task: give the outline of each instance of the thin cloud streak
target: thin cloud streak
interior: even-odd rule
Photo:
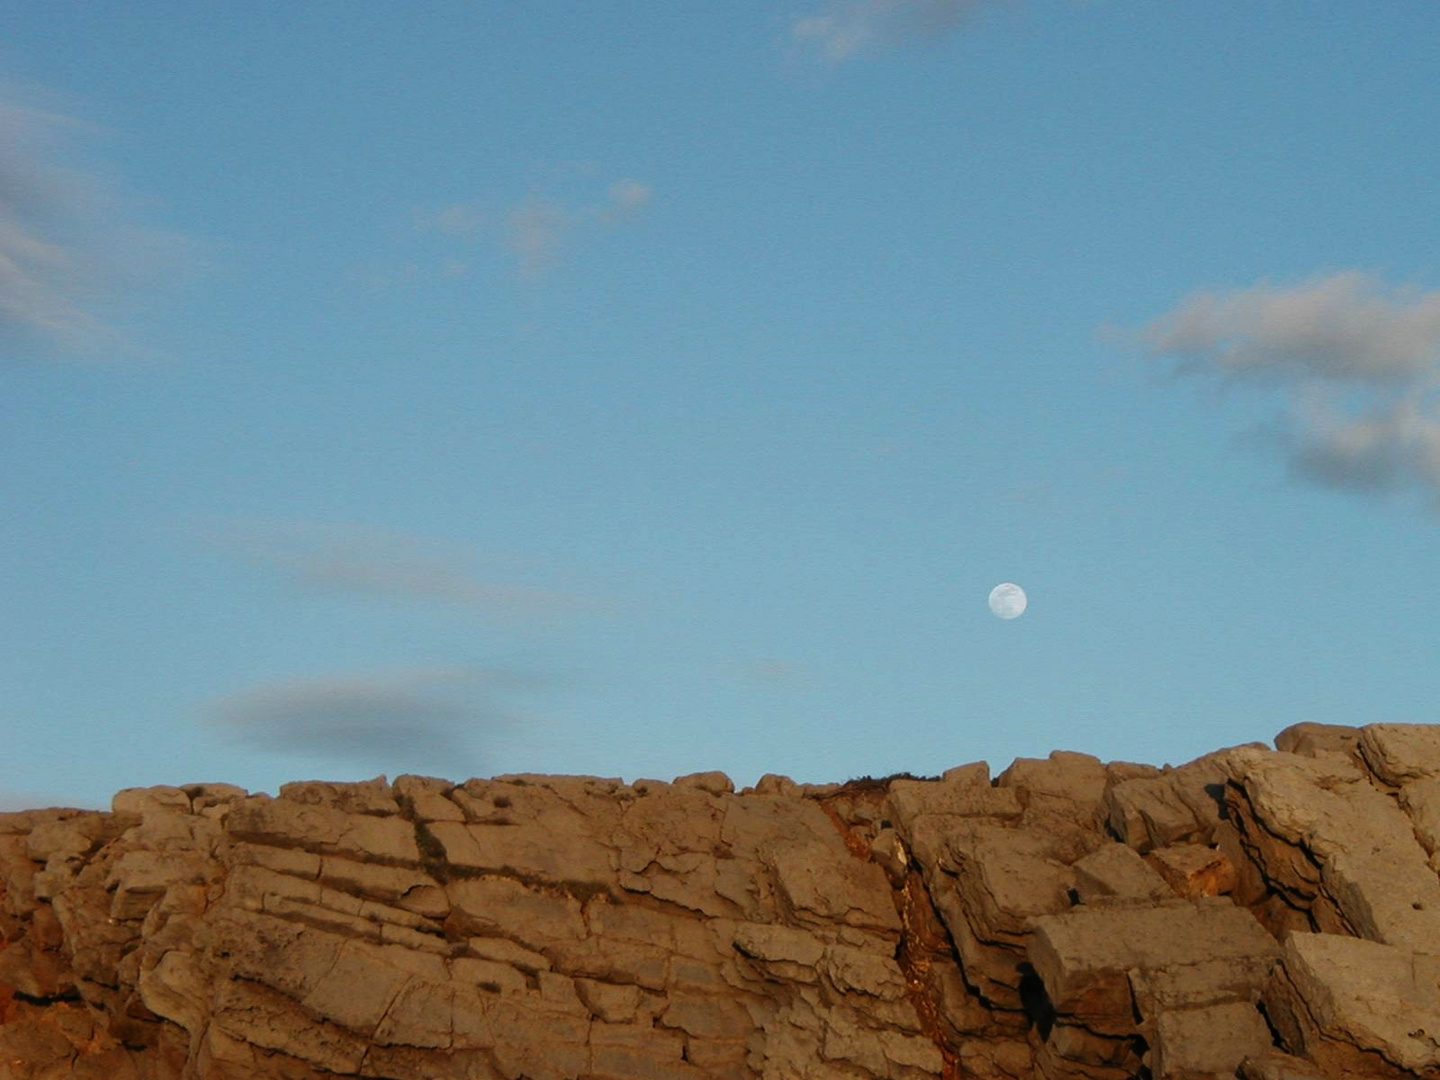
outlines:
[[[202,524],[200,534],[218,546],[256,564],[277,571],[296,589],[465,606],[493,616],[543,618],[579,614],[594,607],[595,601],[575,594],[526,584],[480,580],[463,569],[459,555],[419,537],[359,525],[328,525],[300,522],[274,523],[220,519]]]
[[[90,280],[96,272],[82,242],[75,236],[76,226],[92,216],[98,195],[76,172],[61,167],[56,161],[61,137],[78,126],[67,117],[18,106],[0,104],[0,329],[38,335],[67,347],[77,347],[101,335],[100,323],[85,309]]]
[[[1329,487],[1361,492],[1412,490],[1440,507],[1440,292],[1387,286],[1376,276],[1351,269],[1284,288],[1265,281],[1244,289],[1196,292],[1139,330],[1135,338],[1148,357],[1175,359],[1181,373],[1217,375],[1229,383],[1278,389],[1283,405],[1275,442],[1284,450],[1291,475]]]
[[[791,36],[796,43],[830,63],[839,64],[866,52],[902,44],[937,40],[956,31],[985,8],[997,5],[995,0],[832,0],[824,9],[795,19],[791,27]]]
[[[109,302],[163,266],[172,271],[191,260],[181,238],[127,224],[121,200],[92,174],[66,161],[78,134],[94,131],[88,125],[60,113],[0,101],[0,334],[43,346],[46,350],[75,356],[122,355],[136,351],[102,313]]]

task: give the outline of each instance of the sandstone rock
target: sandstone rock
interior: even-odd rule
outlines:
[[[1286,939],[1281,966],[1265,990],[1264,1002],[1287,1050],[1318,1062],[1326,1071],[1352,1071],[1374,1076],[1432,1075],[1440,1070],[1440,956],[1339,935],[1294,933]]]
[[[1183,844],[1155,850],[1150,857],[1151,863],[1176,894],[1188,898],[1223,895],[1234,891],[1239,877],[1234,866],[1223,852],[1205,845]]]
[[[219,783],[118,792],[108,813],[57,809],[0,815],[0,1077],[4,1080],[383,1080],[637,1080],[914,1080],[957,1077],[1127,1080],[1138,1075],[1295,1080],[1349,1076],[1440,1077],[1440,927],[1435,926],[1440,798],[1435,729],[1396,724],[1343,730],[1301,725],[1276,737],[1280,750],[1233,748],[1166,770],[1066,753],[1016,761],[992,783],[985,762],[953,767],[936,780],[897,778],[816,785],[770,776],[740,795],[722,773],[698,773],[669,782],[527,774],[457,783],[433,777],[286,784],[275,799]],[[1269,1018],[1289,1054],[1270,1046]],[[1265,928],[1290,932],[1283,951]]]
[[[1105,795],[1106,815],[1110,829],[1122,840],[1141,852],[1178,843],[1209,844],[1220,820],[1226,782],[1230,774],[1230,760],[1238,752],[1256,748],[1252,746],[1219,751],[1152,777],[1128,780],[1112,785]]]
[[[1361,729],[1359,743],[1360,752],[1371,771],[1385,783],[1399,787],[1411,780],[1440,778],[1440,729],[1433,725],[1407,724],[1374,724]]]
[[[1219,984],[1241,981],[1256,959],[1278,955],[1278,946],[1247,911],[1222,900],[1208,899],[1193,902],[1173,901],[1151,908],[1119,907],[1079,908],[1067,913],[1037,917],[1028,956],[1054,1009],[1061,1015],[1073,1017],[1093,1031],[1121,1035],[1135,1032],[1136,1003],[1131,990],[1131,972],[1177,971],[1186,967],[1208,972]]]
[[[1074,864],[1075,887],[1081,902],[1086,904],[1121,903],[1150,903],[1172,897],[1175,893],[1158,872],[1129,846],[1121,843],[1109,843]]]
[[[1274,743],[1277,750],[1307,757],[1331,756],[1354,761],[1359,754],[1360,729],[1355,727],[1303,722],[1288,727],[1275,736]]]
[[[1319,929],[1357,934],[1371,940],[1417,948],[1431,947],[1440,937],[1440,884],[1416,838],[1413,823],[1390,796],[1375,788],[1357,766],[1337,758],[1306,759],[1292,754],[1246,751],[1235,756],[1229,803],[1260,868],[1298,906],[1310,908]]]
[[[1440,778],[1429,778],[1407,782],[1401,789],[1399,796],[1400,805],[1409,815],[1416,838],[1428,854],[1433,856],[1440,851]]]
[[[709,771],[678,777],[673,781],[675,787],[702,791],[715,795],[732,794],[735,789],[733,782],[723,771]]]
[[[1325,1076],[1316,1065],[1273,1048],[1269,1048],[1263,1052],[1246,1058],[1241,1064],[1237,1074],[1242,1080],[1326,1080]]]
[[[1243,1060],[1265,1053],[1272,1046],[1270,1031],[1258,1010],[1247,1002],[1230,1002],[1192,1009],[1172,1010],[1161,1014],[1156,1024],[1151,1067],[1154,1076],[1174,1080],[1198,1080],[1233,1076]]]

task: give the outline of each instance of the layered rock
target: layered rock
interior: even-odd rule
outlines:
[[[918,1080],[928,1077],[1440,1076],[1440,727],[1288,728],[1271,750],[1253,743],[1165,770],[1067,753],[1017,761],[993,780],[984,762],[930,780],[902,777],[812,787],[771,776],[741,793],[718,772],[663,782],[544,776],[285,784],[275,798],[216,783],[122,791],[106,813],[58,809],[0,815],[0,1080],[374,1077],[563,1080]]]

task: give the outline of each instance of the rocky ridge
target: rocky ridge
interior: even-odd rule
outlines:
[[[120,791],[109,813],[50,808],[0,816],[0,1080],[320,1080],[327,1077],[493,1080],[919,1080],[923,1078],[1202,1078],[1440,1077],[1440,726],[1295,727],[1265,744],[1229,748],[1165,770],[1064,752],[1015,762],[993,780],[985,763],[959,766],[934,779],[894,778],[805,786],[775,775],[740,793],[720,772],[663,782],[527,775],[453,783],[427,777],[287,784],[273,797],[218,783]]]

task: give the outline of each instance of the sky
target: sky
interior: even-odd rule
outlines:
[[[195,2],[51,0],[7,8],[0,56],[0,806],[101,805],[123,787],[221,780],[272,793],[288,779],[544,772],[661,779],[719,768],[745,786],[769,771],[818,783],[1073,750],[1113,759],[1175,764],[1300,723],[1440,721],[1440,135],[1440,14],[1432,2],[1132,4],[1097,0],[739,0],[727,4]],[[985,601],[1001,581],[1027,592],[1023,616],[997,619]]]

